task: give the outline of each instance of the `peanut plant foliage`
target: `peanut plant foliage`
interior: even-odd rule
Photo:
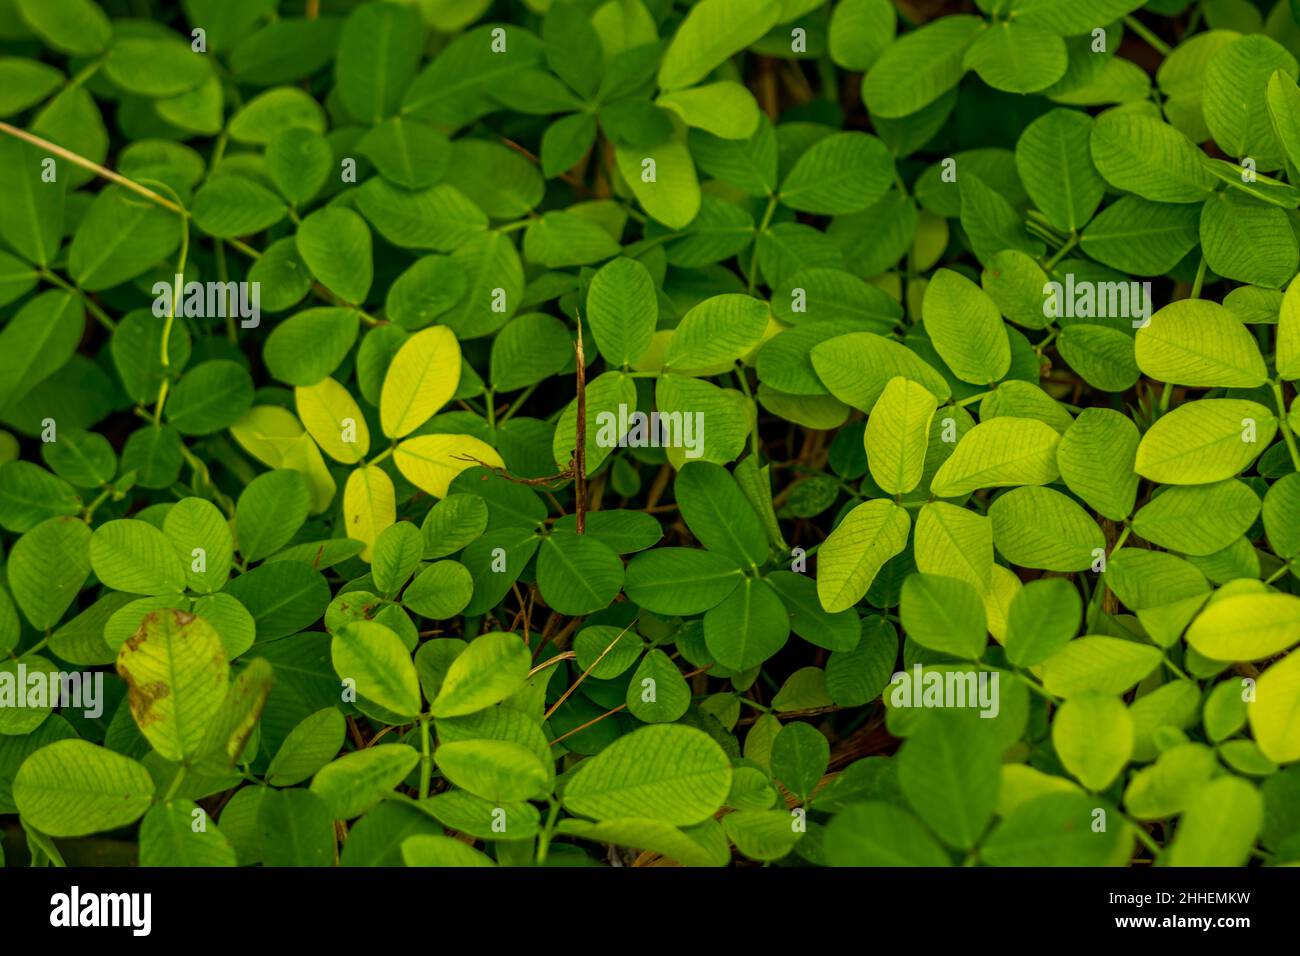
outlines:
[[[921,4],[883,0],[184,0],[0,0],[0,815],[7,863],[131,865],[1268,865],[1300,862],[1300,405],[1300,66],[1300,9],[1288,1],[993,0]]]

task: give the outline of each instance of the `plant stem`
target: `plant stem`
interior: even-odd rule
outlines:
[[[1190,296],[1193,299],[1200,298],[1202,288],[1207,271],[1207,259],[1202,255],[1194,280]]]
[[[1079,240],[1077,233],[1072,231],[1064,245],[1043,265],[1044,271],[1050,271],[1078,244]]]
[[[430,737],[427,717],[421,717],[420,722],[421,750],[420,766],[419,799],[423,800],[428,797],[431,775]]]
[[[761,221],[755,232],[754,249],[751,256],[748,280],[748,293],[753,295],[756,285],[758,250],[758,242],[767,229],[778,205],[778,196],[774,194],[769,197],[768,204]]]
[[[1164,57],[1170,56],[1171,48],[1133,15],[1128,15],[1123,18],[1124,25],[1140,37]]]
[[[1300,471],[1300,450],[1298,450],[1294,435],[1289,423],[1280,377],[1272,382],[1272,389],[1278,411],[1279,426],[1288,449],[1293,465],[1297,471]]]
[[[189,212],[176,203],[134,181],[40,137],[0,121],[0,131],[25,141],[67,161],[96,173],[96,174],[140,195],[161,206],[183,217],[189,217]]]

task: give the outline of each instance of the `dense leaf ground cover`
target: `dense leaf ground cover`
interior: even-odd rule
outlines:
[[[1300,26],[1288,0],[986,0],[957,4],[845,0],[422,0],[394,2],[0,0],[0,528],[0,815],[8,864],[279,865],[1273,865],[1300,861],[1300,460],[1295,383],[1300,377]]]

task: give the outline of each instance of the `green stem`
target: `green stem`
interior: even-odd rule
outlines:
[[[751,255],[748,282],[748,293],[753,295],[756,285],[758,250],[758,242],[769,226],[778,204],[778,198],[775,194],[770,197],[764,214],[755,234],[754,249]]]
[[[86,506],[83,512],[83,520],[89,524],[97,507],[105,501],[113,493],[113,489],[109,488],[105,488],[101,493]]]
[[[1126,28],[1130,29],[1164,57],[1170,56],[1171,50],[1169,45],[1164,42],[1134,16],[1129,15],[1122,18]]]
[[[1190,296],[1192,298],[1200,298],[1202,288],[1207,271],[1207,262],[1206,257],[1202,256],[1199,263],[1197,272],[1195,276]]]
[[[760,439],[758,425],[757,407],[755,405],[755,416],[754,423],[751,433],[751,443],[752,451],[756,458],[756,464],[760,451]],[[738,368],[733,371],[746,397],[753,403],[753,394],[743,368]]]
[[[539,836],[536,859],[538,865],[545,864],[555,823],[560,807],[559,803],[552,798],[547,820],[544,829]]]
[[[1272,389],[1278,412],[1279,426],[1288,449],[1293,465],[1297,471],[1300,471],[1300,451],[1297,447],[1296,441],[1288,420],[1280,376],[1272,382]]]
[[[1151,853],[1153,857],[1159,856],[1161,848],[1139,822],[1125,815],[1125,819],[1131,824],[1138,838]]]
[[[421,718],[420,723],[421,750],[420,767],[419,797],[422,801],[428,797],[431,777],[430,735],[427,718]]]
[[[50,283],[59,287],[65,291],[80,297],[86,308],[103,327],[110,332],[116,331],[116,324],[104,311],[84,293],[55,273],[46,269],[40,269],[38,273],[41,278]]]
[[[188,768],[182,765],[173,779],[166,793],[163,798],[163,803],[168,803],[179,790],[186,777],[188,772]]]
[[[189,218],[183,215],[180,220],[181,224],[181,242],[175,274],[180,279],[174,279],[171,307],[165,322],[161,339],[161,365],[163,374],[154,410],[153,421],[155,426],[160,425],[162,413],[169,389],[169,374],[170,366],[169,347],[171,332],[175,322],[176,313],[179,308],[183,290],[184,274],[189,252]],[[160,187],[170,193],[177,206],[181,206],[180,197],[166,184],[156,180],[143,179],[141,183],[148,183]]]
[[[1065,243],[1043,266],[1044,270],[1049,272],[1078,244],[1079,240],[1078,234],[1072,231]]]
[[[531,395],[540,383],[537,383],[525,389],[509,407],[497,424],[502,425],[511,418]]]

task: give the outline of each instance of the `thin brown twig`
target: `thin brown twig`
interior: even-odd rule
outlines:
[[[90,171],[146,198],[164,208],[184,217],[188,217],[190,213],[182,207],[156,192],[122,175],[38,136],[4,122],[0,122],[0,131],[45,150],[56,156]]]
[[[634,618],[609,644],[596,659],[544,714],[543,723],[551,717],[555,710],[559,708],[622,638],[636,624],[637,618]]]

